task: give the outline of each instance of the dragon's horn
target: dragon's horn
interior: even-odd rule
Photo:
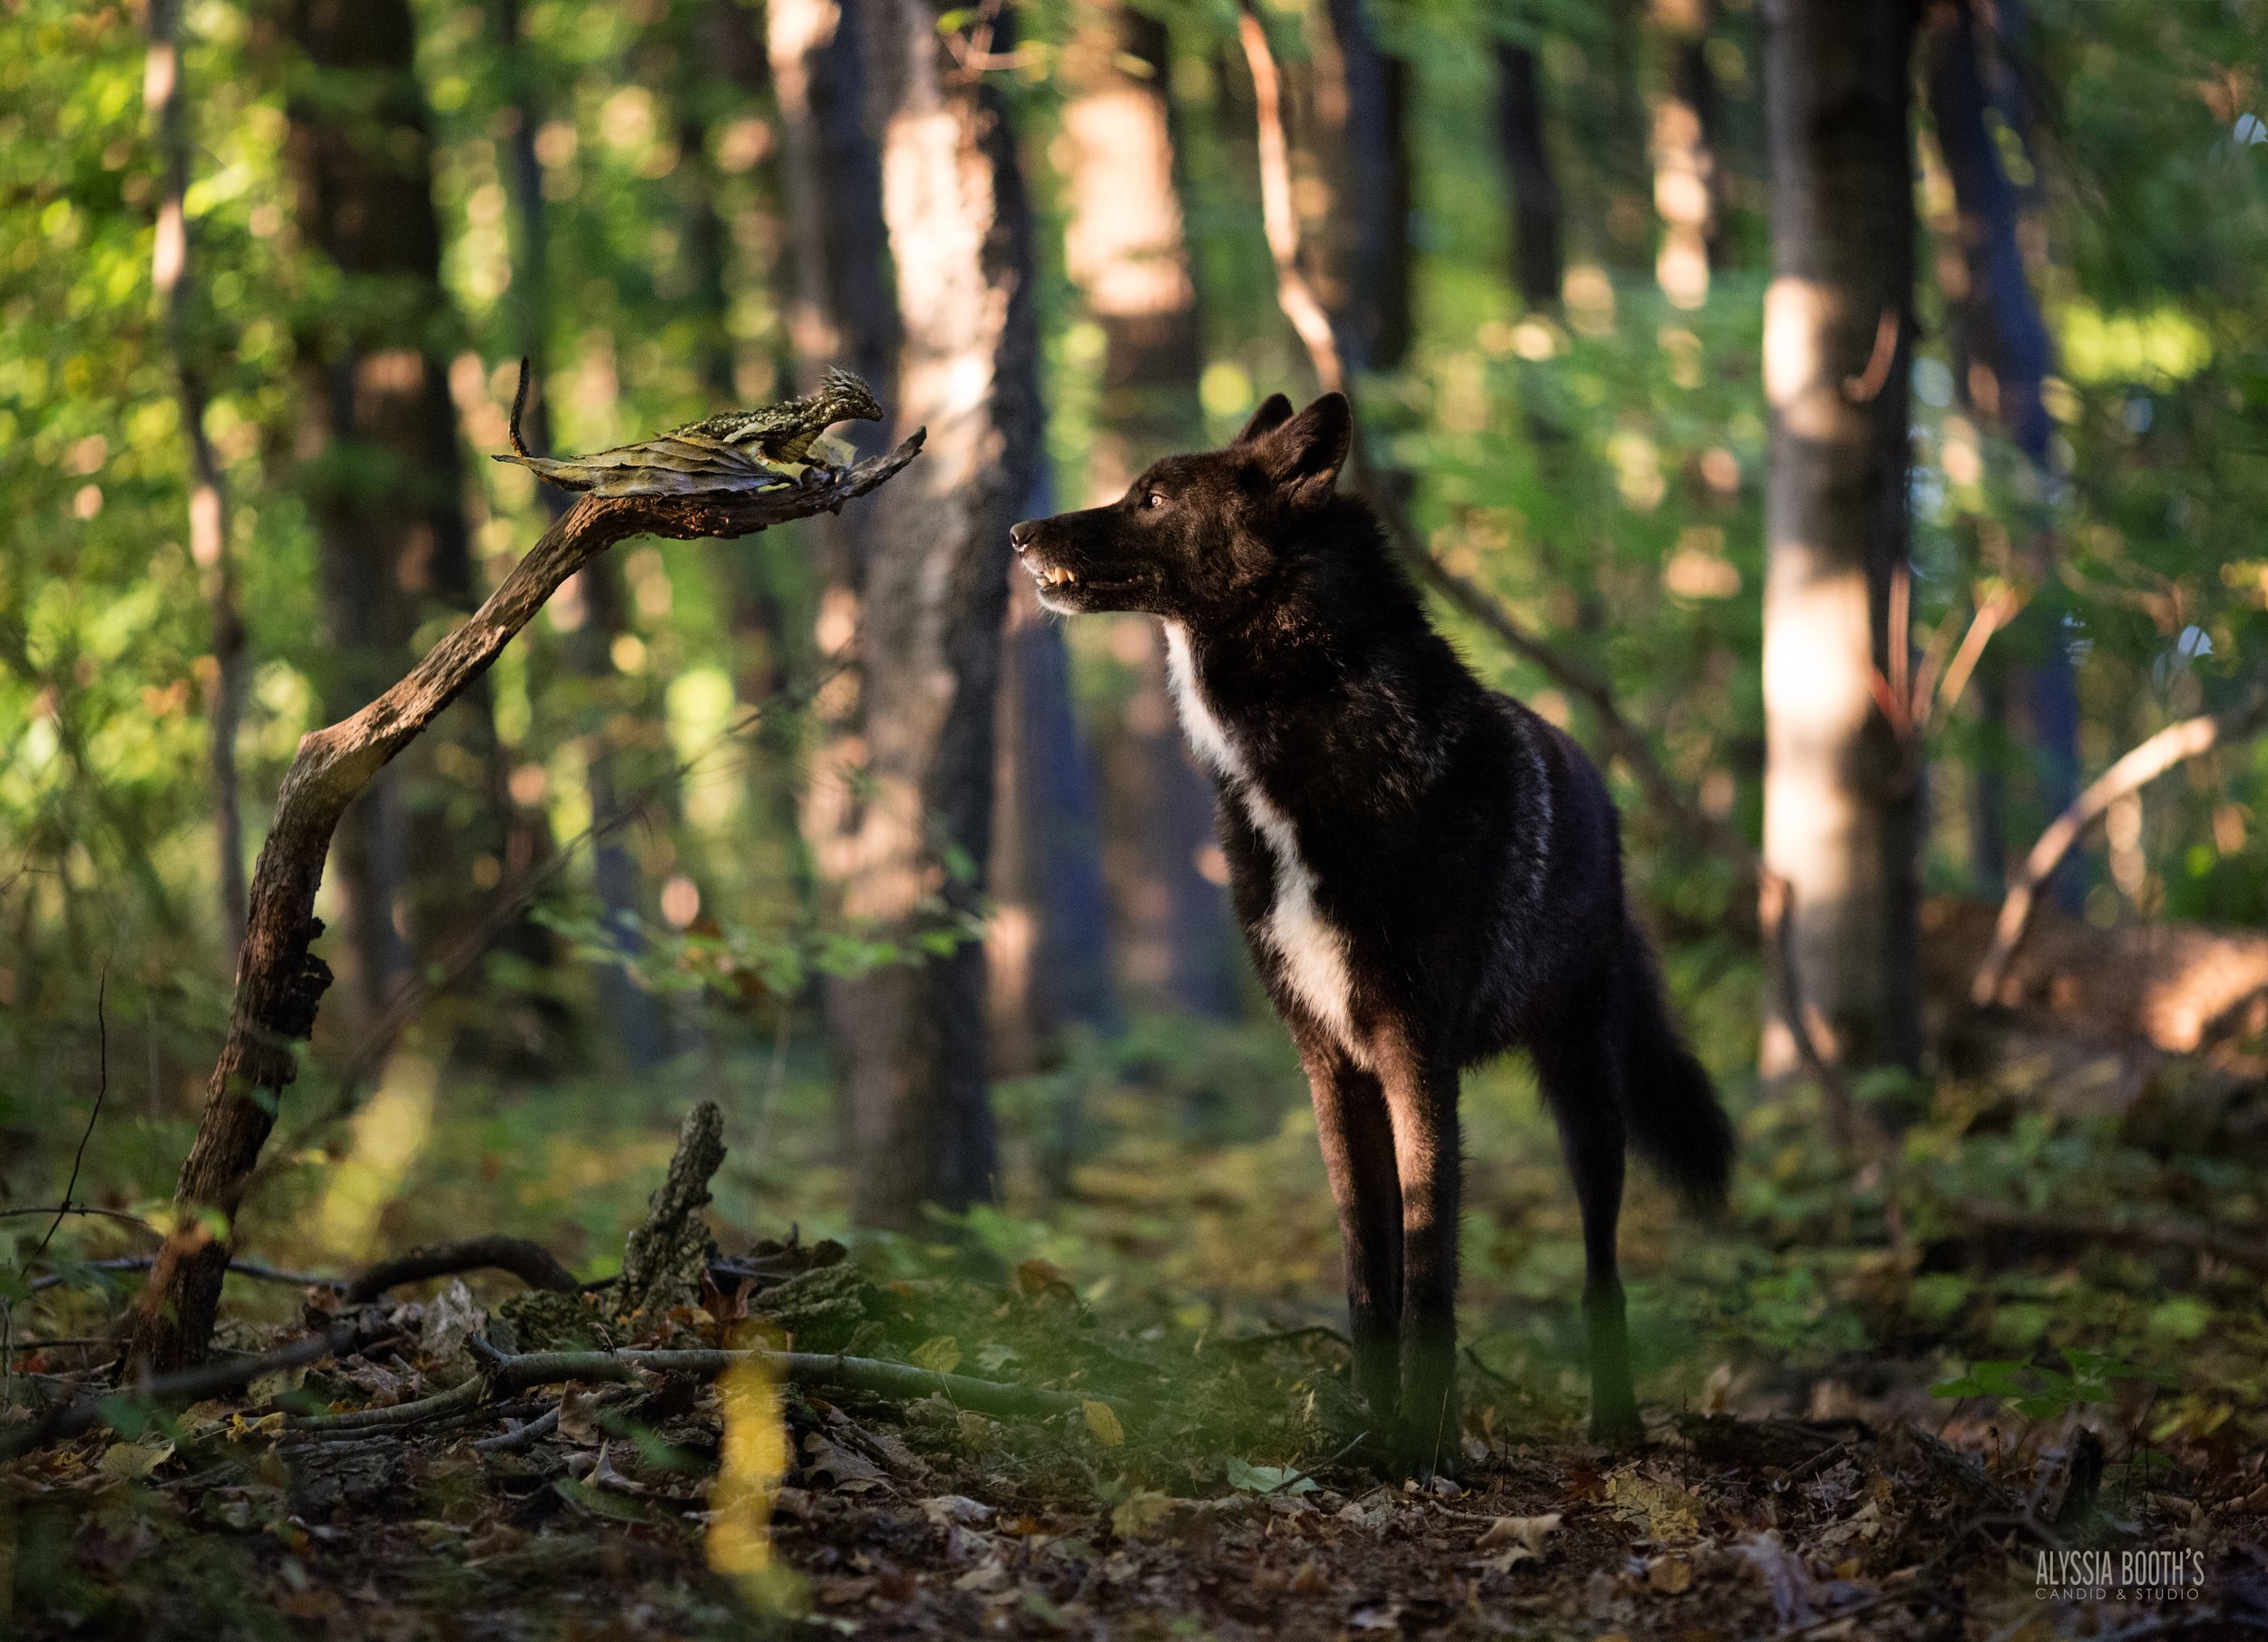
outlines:
[[[531,454],[522,436],[522,420],[531,385],[531,363],[528,357],[523,356],[520,362],[518,380],[509,422],[509,437],[513,451],[523,457]]]

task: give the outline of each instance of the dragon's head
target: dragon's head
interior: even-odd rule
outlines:
[[[855,374],[838,367],[831,367],[826,371],[816,397],[830,424],[845,420],[881,420],[885,415],[883,409],[865,383]]]

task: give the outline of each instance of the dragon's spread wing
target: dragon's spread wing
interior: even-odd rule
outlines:
[[[804,470],[800,465],[769,463],[742,447],[687,429],[575,458],[548,458],[501,453],[492,459],[522,464],[559,488],[602,496],[672,494],[765,489],[797,483]]]

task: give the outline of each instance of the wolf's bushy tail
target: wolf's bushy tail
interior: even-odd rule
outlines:
[[[1648,942],[1635,925],[1627,927],[1619,1013],[1623,1117],[1632,1147],[1693,1207],[1713,1211],[1725,1202],[1735,1148],[1733,1130],[1708,1074],[1684,1042],[1669,1015],[1662,980]]]

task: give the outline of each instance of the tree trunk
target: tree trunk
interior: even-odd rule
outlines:
[[[1987,110],[1997,106],[2020,144],[2027,123],[2014,79],[1997,60],[1970,0],[1950,0],[1929,11],[1924,41],[1928,97],[1938,145],[1955,189],[1957,258],[1941,259],[1941,284],[1947,288],[1953,375],[1964,406],[2001,425],[2045,481],[2052,426],[2041,389],[2053,367],[2053,348],[2020,249],[2021,202],[1988,125]],[[2011,692],[2020,700],[2046,812],[2059,815],[2078,793],[2078,708],[2074,673],[2059,632],[2061,610],[2046,599],[2019,619],[2044,658],[2010,668],[1994,657],[1990,689],[1979,692],[1979,707],[1994,722],[2005,722]],[[1995,894],[2005,879],[2008,842],[2003,772],[1997,763],[1981,759],[1976,767],[1971,851],[1981,889]],[[2035,521],[2024,551],[2033,576],[2045,579],[2052,549],[2042,518]],[[2050,880],[2048,894],[2067,905],[2076,898],[2082,874],[2067,865]],[[2009,0],[1993,10],[2000,21]]]
[[[1337,54],[1344,112],[1337,146],[1340,171],[1332,224],[1324,238],[1341,270],[1334,318],[1348,371],[1392,371],[1403,365],[1413,336],[1410,221],[1413,207],[1413,179],[1406,126],[1408,64],[1381,49],[1364,0],[1328,0],[1328,15]]]
[[[1907,365],[1913,236],[1908,119],[1909,20],[1903,0],[1774,0],[1767,12],[1766,85],[1773,171],[1774,277],[1766,298],[1764,372],[1771,421],[1764,680],[1767,728],[1765,863],[1793,891],[1794,954],[1803,994],[1823,1016],[1827,1050],[1843,1067],[1918,1066],[1921,1043],[1918,916],[1920,794],[1889,726],[1872,705],[1871,676],[1887,662],[1891,589],[1907,558]],[[1763,1070],[1770,1076],[1792,1070],[1796,1056],[1785,1021],[1768,1016]]]
[[[1532,47],[1507,40],[1495,44],[1499,140],[1509,181],[1512,223],[1512,269],[1516,286],[1530,309],[1554,310],[1560,298],[1563,262],[1560,195],[1546,142],[1547,124],[1538,59]]]
[[[1041,461],[1030,215],[1004,112],[991,90],[956,73],[927,0],[872,0],[859,8],[870,109],[881,131],[883,198],[903,333],[898,417],[930,425],[929,454],[864,532],[863,612],[855,613],[859,738],[839,743],[837,767],[814,771],[815,803],[826,823],[817,862],[849,922],[904,943],[962,933],[982,901],[992,820],[994,709],[1010,555],[1005,535]],[[853,1214],[862,1225],[912,1227],[926,1201],[958,1209],[991,1194],[997,1168],[983,1048],[984,957],[982,943],[961,937],[947,953],[893,963],[829,987],[828,1013],[843,1072],[852,1152]]]
[[[547,220],[534,137],[544,114],[536,93],[538,78],[527,58],[520,0],[503,0],[497,10],[498,44],[512,81],[510,167],[518,229],[514,273],[523,357],[529,361],[533,391],[524,410],[523,430],[532,450],[555,454],[545,365],[551,321]],[[581,612],[563,646],[566,660],[596,704],[587,708],[586,797],[594,824],[618,813],[621,800],[609,723],[614,717],[619,678],[611,658],[612,640],[626,629],[620,567],[608,555],[577,572],[561,610]],[[616,964],[600,965],[594,982],[609,1040],[631,1067],[648,1070],[667,1058],[667,1025],[658,1002]],[[628,950],[642,950],[638,867],[621,828],[606,828],[593,846],[593,886],[608,932]],[[553,524],[565,514],[572,498],[550,485],[538,485],[539,495]]]
[[[1072,709],[1069,655],[1060,624],[1043,612],[1028,578],[1012,578],[996,715],[996,822],[990,864],[992,914],[987,933],[988,1066],[994,1076],[1021,1076],[1048,1065],[1063,1028],[1079,1023],[1109,1033],[1119,1022],[1111,974],[1110,910],[1101,871],[1100,825],[1092,766]],[[1036,515],[1051,510],[1043,503],[1019,510]]]
[[[306,486],[317,531],[326,639],[336,659],[325,691],[327,712],[340,718],[376,695],[408,665],[412,637],[429,614],[470,608],[474,585],[461,494],[462,469],[445,366],[450,308],[439,279],[441,237],[433,204],[430,126],[415,73],[415,26],[406,0],[295,0],[288,12],[293,39],[308,64],[288,103],[289,151],[304,239],[337,269],[341,291],[308,320],[299,348],[323,454],[306,466]],[[452,723],[386,773],[341,826],[339,865],[355,995],[363,1013],[375,1018],[408,970],[414,949],[444,948],[474,916],[473,859],[504,854],[494,733],[484,686],[452,710]]]
[[[209,770],[212,788],[218,893],[230,966],[233,972],[244,937],[246,882],[235,745],[249,675],[249,657],[229,552],[230,521],[228,486],[203,426],[209,398],[199,342],[192,335],[192,283],[184,203],[191,167],[181,31],[182,0],[151,0],[145,89],[163,170],[152,268],[153,287],[161,305],[167,345],[172,356],[182,429],[190,459],[190,541],[210,612],[214,671],[208,683]]]
[[[1197,389],[1203,362],[1196,291],[1189,267],[1166,77],[1169,69],[1167,31],[1158,21],[1117,5],[1080,31],[1064,58],[1064,171],[1070,220],[1067,239],[1069,272],[1106,337],[1096,439],[1090,454],[1088,504],[1116,497],[1151,460],[1203,445],[1205,422]],[[1106,812],[1119,826],[1111,848],[1116,922],[1124,932],[1120,974],[1149,1004],[1226,1017],[1236,1004],[1225,894],[1199,868],[1202,852],[1214,845],[1211,784],[1191,765],[1165,696],[1163,641],[1154,622],[1131,618],[1113,635],[1141,677],[1102,764],[1112,792]],[[1129,72],[1122,57],[1149,65],[1147,75]]]

